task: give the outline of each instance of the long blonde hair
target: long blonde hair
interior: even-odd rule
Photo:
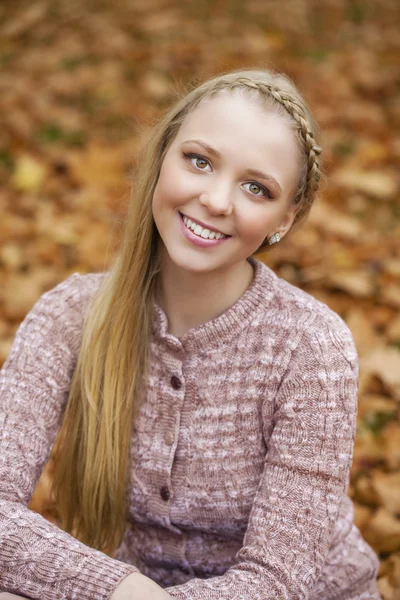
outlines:
[[[128,209],[127,221],[121,245],[111,267],[87,309],[83,325],[81,343],[63,420],[55,446],[55,470],[53,482],[53,492],[62,527],[86,544],[111,555],[121,542],[126,523],[126,495],[129,482],[132,425],[137,415],[146,381],[154,288],[160,268],[158,253],[159,235],[152,216],[152,199],[163,159],[184,120],[204,98],[225,90],[242,89],[258,95],[282,114],[289,117],[302,151],[303,162],[298,187],[292,199],[297,206],[296,220],[303,218],[309,210],[316,193],[320,176],[319,147],[316,141],[316,126],[299,92],[287,77],[265,70],[241,70],[215,77],[194,88],[171,108],[154,128],[141,156],[134,184],[134,193]]]

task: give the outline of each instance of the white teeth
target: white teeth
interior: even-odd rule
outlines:
[[[183,217],[183,220],[186,226],[190,229],[197,235],[205,239],[219,239],[227,237],[227,236],[221,233],[217,233],[206,228],[203,229],[200,225],[196,224],[186,217]]]

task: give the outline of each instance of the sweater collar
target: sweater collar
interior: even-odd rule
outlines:
[[[273,296],[277,277],[270,268],[251,255],[248,259],[254,270],[253,281],[244,293],[232,306],[219,316],[203,324],[190,329],[181,338],[168,333],[168,319],[163,309],[154,301],[153,305],[152,332],[154,339],[178,351],[183,351],[187,353],[198,352],[204,348],[218,347],[236,337],[243,328],[251,323],[256,313],[267,305]]]

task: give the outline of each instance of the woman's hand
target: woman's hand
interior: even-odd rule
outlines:
[[[172,600],[171,596],[152,580],[145,576],[139,573],[132,573],[122,580],[122,582],[117,586],[109,600]]]

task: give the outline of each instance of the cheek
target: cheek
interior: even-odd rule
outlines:
[[[190,193],[190,187],[187,176],[180,170],[172,166],[167,169],[162,169],[160,175],[155,191],[153,200],[155,205],[160,208],[168,208],[179,205]]]
[[[243,211],[238,220],[238,227],[242,236],[251,240],[265,237],[267,231],[270,227],[273,220],[273,212],[269,206],[263,205],[257,206],[256,204],[250,206],[244,211]]]

